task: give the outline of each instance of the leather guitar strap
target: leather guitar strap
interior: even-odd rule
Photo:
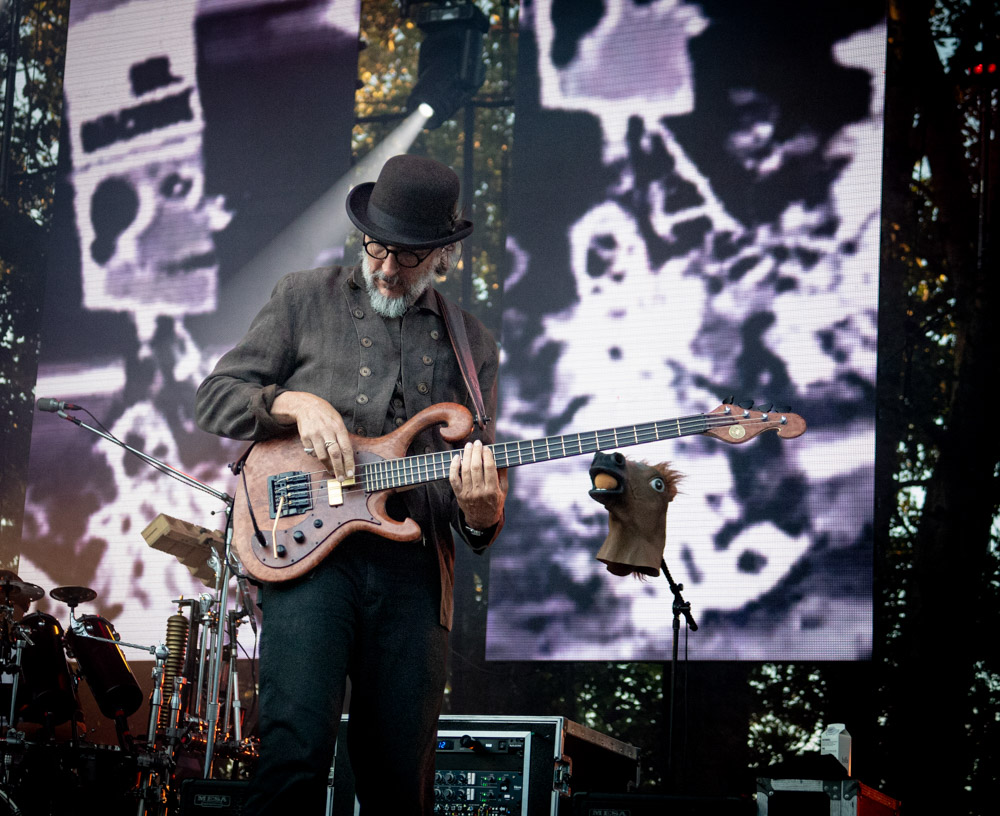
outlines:
[[[486,411],[478,380],[464,323],[461,314],[450,308],[442,295],[435,290],[440,311],[445,321],[450,339],[467,389],[471,396],[476,413],[475,420],[481,429],[485,429],[486,424],[492,420],[486,415]]]

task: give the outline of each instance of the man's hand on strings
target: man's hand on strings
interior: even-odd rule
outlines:
[[[296,423],[299,435],[306,453],[317,458],[321,465],[339,480],[353,477],[355,468],[354,455],[348,431],[341,415],[328,401],[310,393],[290,391],[278,395],[272,404],[271,415],[280,422]]]
[[[467,525],[476,530],[487,530],[501,521],[507,490],[507,470],[499,471],[491,449],[478,440],[466,444],[460,456],[456,454],[452,459],[448,477]]]

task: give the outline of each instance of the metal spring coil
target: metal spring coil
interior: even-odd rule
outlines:
[[[174,688],[174,679],[182,673],[184,662],[189,624],[188,619],[182,614],[178,613],[167,618],[167,624],[165,642],[170,654],[165,662],[162,683],[162,704],[159,715],[158,727],[162,732],[169,726],[170,716],[170,703]]]

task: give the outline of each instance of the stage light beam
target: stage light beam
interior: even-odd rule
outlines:
[[[342,261],[344,243],[354,227],[347,216],[345,202],[350,189],[362,182],[375,181],[386,159],[407,152],[434,111],[425,105],[415,110],[375,148],[339,179],[298,218],[282,231],[226,284],[223,294],[226,302],[220,305],[226,314],[241,323],[236,335],[245,330],[249,315],[255,314],[266,301],[278,279],[286,273]]]

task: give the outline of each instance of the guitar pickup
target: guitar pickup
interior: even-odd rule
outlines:
[[[340,506],[344,503],[343,494],[343,488],[355,484],[355,478],[349,478],[342,481],[334,479],[330,479],[326,481],[329,506]]]
[[[281,517],[293,516],[308,512],[313,508],[310,479],[308,474],[300,471],[282,473],[270,476],[267,480],[270,518],[274,519],[277,515],[277,507],[281,504]]]

